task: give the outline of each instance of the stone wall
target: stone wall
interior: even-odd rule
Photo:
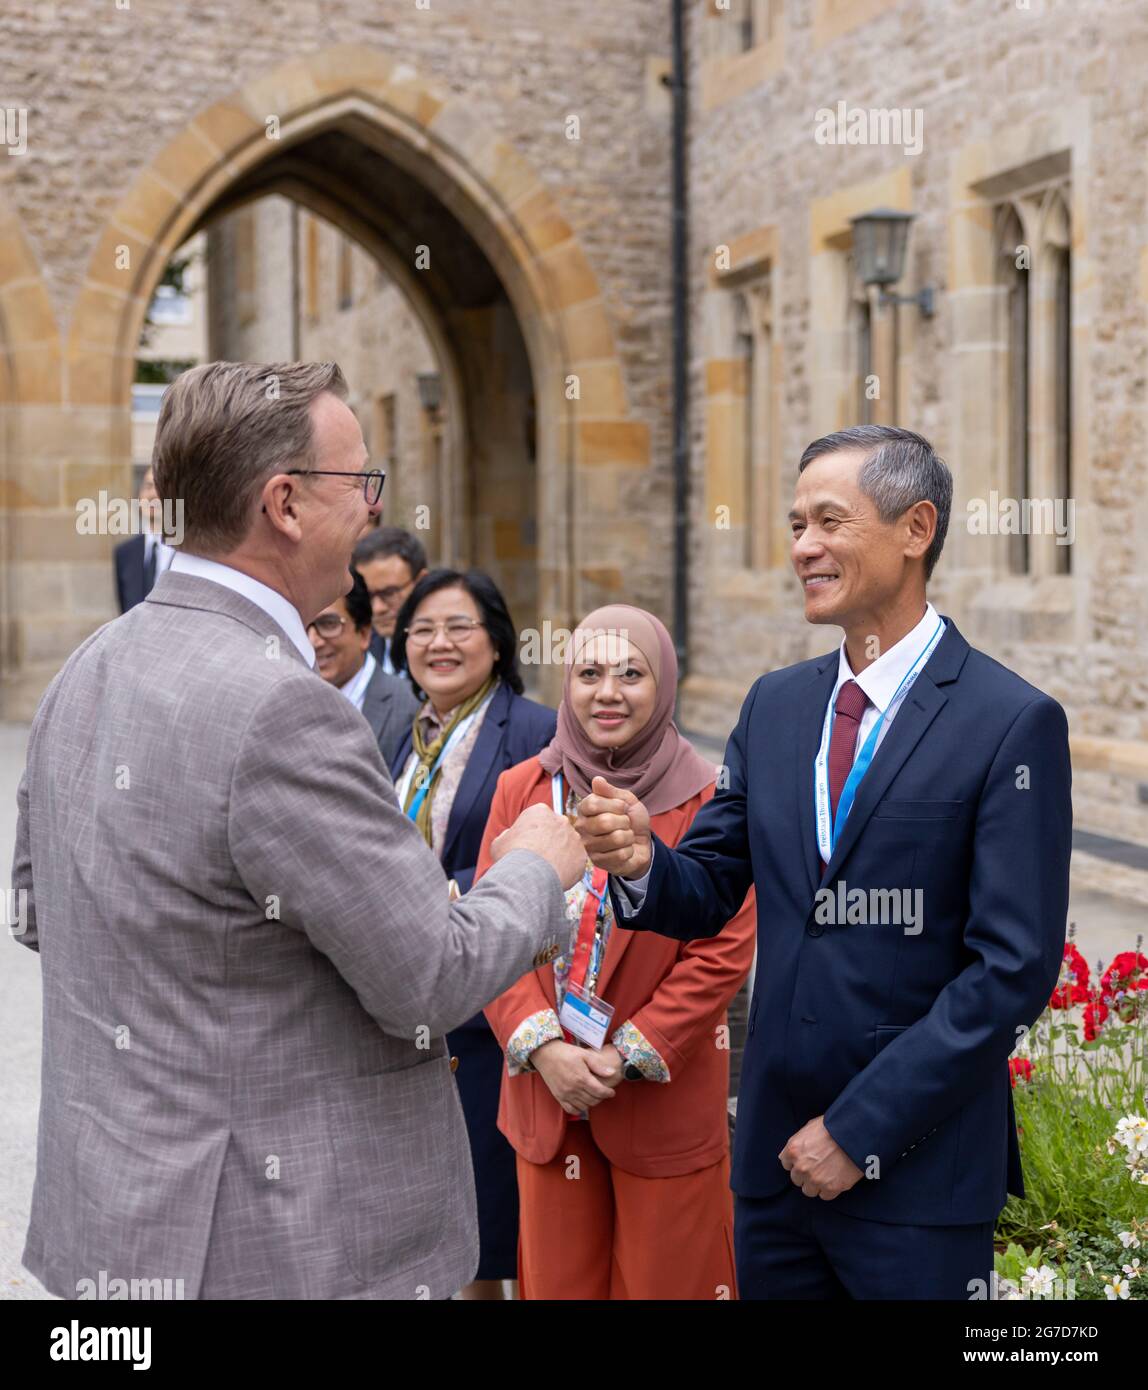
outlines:
[[[948,543],[932,587],[934,599],[969,639],[1066,704],[1075,735],[1136,745],[1148,741],[1148,571],[1142,539],[1148,517],[1144,438],[1147,266],[1143,113],[1148,95],[1148,10],[1107,0],[1079,4],[977,0],[793,0],[776,6],[771,35],[745,54],[716,28],[729,20],[708,4],[691,7],[692,459],[691,676],[683,703],[686,724],[730,728],[742,695],[762,670],[831,648],[835,635],[806,627],[783,533],[773,563],[752,569],[740,559],[737,420],[742,389],[733,352],[732,292],[756,276],[769,278],[773,340],[770,470],[787,506],[802,448],[812,437],[857,421],[848,314],[849,217],[883,204],[915,213],[902,294],[932,285],[937,296],[935,317],[899,308],[900,344],[894,369],[888,309],[873,344],[886,364],[877,418],[892,418],[889,397],[896,374],[897,421],[929,435],[954,470],[956,495]],[[1071,575],[1019,576],[1007,572],[1001,538],[969,535],[965,504],[1002,484],[998,409],[987,364],[1000,323],[991,316],[990,220],[1001,190],[1067,166],[1070,179],[1073,346],[1072,444],[1076,534]],[[817,112],[843,101],[853,108],[909,109],[923,114],[922,147],[817,143]],[[1148,843],[1148,813],[1137,796],[1133,756],[1116,796],[1103,776],[1078,782],[1077,820],[1103,819],[1105,830]],[[714,506],[733,502],[735,527],[716,529]],[[723,271],[715,261],[721,245],[733,255]]]
[[[432,168],[436,196],[473,226],[508,287],[537,378],[540,455],[534,506],[539,546],[529,557],[541,614],[569,623],[581,607],[625,592],[664,612],[668,601],[668,236],[669,112],[657,75],[669,59],[669,27],[664,5],[590,0],[526,11],[514,0],[434,0],[433,5],[278,0],[275,5],[222,3],[89,6],[76,0],[13,0],[0,15],[0,85],[4,102],[28,111],[28,152],[19,159],[0,155],[0,305],[6,483],[0,533],[6,595],[0,615],[4,713],[27,717],[48,679],[79,639],[114,612],[108,568],[112,538],[74,535],[74,503],[100,486],[123,492],[130,486],[128,396],[138,326],[163,262],[235,183],[284,145],[334,124],[403,161],[416,179]],[[581,400],[568,402],[564,385],[572,370],[584,381]],[[347,205],[368,208],[373,189],[360,185]],[[571,518],[567,496],[589,499]]]

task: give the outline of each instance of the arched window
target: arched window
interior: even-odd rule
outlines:
[[[771,366],[773,353],[771,293],[771,280],[768,273],[737,291],[734,309],[734,356],[739,365],[741,476],[744,524],[742,562],[746,568],[765,569],[779,561],[770,540],[778,520],[771,513]]]
[[[998,206],[995,228],[1001,367],[999,375],[1001,468],[999,489],[1010,506],[1019,505],[1023,533],[1007,535],[1007,568],[1014,574],[1051,575],[1071,572],[1071,546],[1059,543],[1071,498],[1072,291],[1071,228],[1066,183],[1029,188]]]
[[[1052,390],[1050,463],[1054,498],[1068,500],[1073,496],[1071,456],[1072,413],[1071,408],[1072,379],[1071,306],[1072,279],[1070,215],[1062,189],[1053,189],[1047,197],[1042,212],[1042,243],[1047,264],[1047,290],[1051,298],[1050,329],[1050,382]],[[1071,572],[1071,546],[1057,546],[1053,552],[1055,573]]]
[[[1031,253],[1018,209],[1010,203],[999,208],[997,216],[996,252],[1001,308],[1001,339],[1004,351],[1001,403],[1003,408],[1005,449],[1004,478],[1006,498],[1026,499],[1031,493],[1029,442],[1030,363],[1029,352],[1030,298],[1029,294]],[[1026,573],[1028,569],[1028,536],[1021,534],[1009,536],[1008,567],[1013,573]]]

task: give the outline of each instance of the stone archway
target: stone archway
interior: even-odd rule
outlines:
[[[27,717],[58,662],[49,665],[41,660],[44,647],[68,650],[80,634],[62,611],[70,596],[68,584],[50,569],[54,561],[80,561],[81,553],[67,534],[58,532],[53,513],[68,490],[67,463],[60,455],[69,440],[68,418],[63,408],[63,371],[58,320],[15,208],[4,198],[0,183],[0,717]],[[37,671],[28,690],[22,678],[28,669]],[[82,453],[72,449],[69,461],[82,464]]]
[[[432,86],[399,60],[376,51],[340,46],[289,63],[203,111],[144,168],[107,223],[76,300],[67,338],[62,406],[104,412],[105,466],[111,488],[127,486],[125,435],[136,345],[155,284],[167,260],[210,210],[271,157],[330,130],[346,130],[428,190],[467,232],[500,278],[527,347],[537,401],[537,612],[556,625],[570,624],[594,592],[596,570],[578,559],[588,555],[579,505],[586,469],[600,480],[612,467],[629,469],[649,463],[648,427],[631,419],[623,372],[594,271],[556,203],[530,166],[507,142],[491,134],[463,98]]]

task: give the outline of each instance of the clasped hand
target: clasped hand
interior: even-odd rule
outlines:
[[[863,1176],[862,1171],[837,1144],[827,1130],[823,1117],[819,1116],[808,1122],[791,1137],[779,1155],[780,1164],[790,1173],[791,1180],[807,1196],[830,1200],[853,1187]]]
[[[641,879],[650,868],[652,849],[649,813],[632,791],[613,787],[604,777],[593,777],[590,794],[580,800],[575,828],[582,839],[587,854],[596,867],[628,879]]]
[[[530,1055],[531,1064],[567,1114],[577,1115],[614,1096],[616,1088],[622,1079],[624,1063],[617,1049],[609,1042],[599,1049],[579,1047],[561,1040],[552,1040],[538,1048]]]

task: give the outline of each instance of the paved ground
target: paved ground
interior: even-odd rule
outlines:
[[[0,940],[0,1019],[6,1044],[0,1078],[0,1299],[42,1299],[50,1297],[20,1264],[33,1182],[40,1065],[40,1010],[39,965],[36,955],[10,940]],[[1080,888],[1073,893],[1069,918],[1077,923],[1077,942],[1091,963],[1102,957],[1106,964],[1117,951],[1131,949],[1138,931],[1144,930],[1145,906]],[[15,827],[15,791],[23,765],[26,727],[0,724],[0,886],[7,887]],[[707,757],[713,752],[708,740],[697,740]]]
[[[40,1033],[41,1023],[39,965],[36,955],[4,934],[0,939],[0,1023],[6,1043],[0,1077],[0,1299],[43,1299],[51,1297],[20,1264],[34,1175],[37,1116],[40,1086]],[[0,724],[0,886],[7,889],[14,841],[16,788],[23,765],[26,727]]]

